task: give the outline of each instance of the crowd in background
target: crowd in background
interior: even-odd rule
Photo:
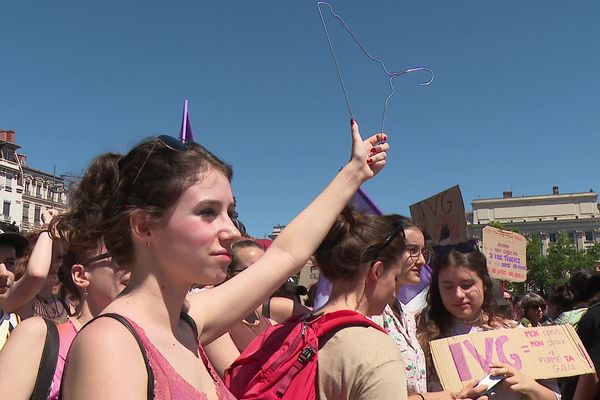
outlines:
[[[513,294],[488,275],[486,260],[474,241],[427,248],[422,231],[407,218],[399,215],[364,215],[347,206],[358,186],[382,170],[389,145],[383,133],[361,140],[356,122],[352,122],[352,158],[318,197],[272,243],[240,236],[230,186],[232,168],[196,143],[183,143],[165,136],[145,140],[125,155],[107,153],[94,159],[73,195],[69,212],[59,215],[53,210],[43,211],[43,229],[24,236],[14,232],[0,232],[0,397],[9,399],[48,398],[91,398],[224,399],[245,398],[252,383],[236,369],[259,337],[263,346],[279,327],[351,315],[355,322],[332,332],[318,344],[318,369],[313,382],[303,382],[297,387],[311,387],[319,399],[407,399],[421,400],[476,398],[591,399],[600,397],[598,374],[567,378],[535,380],[506,362],[490,365],[492,375],[504,378],[492,391],[473,380],[459,392],[443,390],[428,345],[434,339],[489,330],[561,324],[574,325],[598,372],[600,360],[600,273],[592,268],[575,273],[553,288],[547,298],[535,293]],[[327,303],[313,310],[315,287],[303,288],[288,280],[308,262],[315,263],[323,275],[334,283]],[[415,314],[395,297],[402,287],[418,284],[424,265],[430,265],[433,273],[425,307]],[[261,353],[281,350],[272,345]]]

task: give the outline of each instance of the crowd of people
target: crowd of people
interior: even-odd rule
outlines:
[[[305,389],[319,399],[402,399],[423,400],[450,399],[599,399],[598,374],[560,379],[535,380],[510,364],[492,363],[490,375],[504,378],[493,390],[472,380],[459,393],[443,390],[428,345],[432,340],[493,329],[514,329],[552,324],[573,324],[596,367],[600,371],[600,273],[592,270],[578,272],[554,288],[546,298],[534,293],[517,296],[489,277],[485,258],[474,241],[427,248],[422,231],[403,215],[364,215],[348,205],[359,186],[384,168],[389,147],[387,135],[380,133],[362,140],[356,121],[351,121],[351,158],[313,202],[295,218],[269,246],[239,233],[231,188],[232,168],[199,144],[162,135],[142,141],[125,155],[106,153],[93,160],[71,197],[70,209],[61,215],[50,209],[42,213],[43,228],[26,236],[13,232],[0,232],[0,399],[184,399],[307,398],[285,393],[288,387]],[[245,368],[264,369],[259,353],[272,360],[294,349],[290,343],[284,349],[275,338],[300,326],[301,338],[338,318],[348,321],[318,338],[318,348],[305,347],[270,395],[251,397],[248,384],[257,386],[240,372]],[[326,304],[313,310],[311,295],[302,306],[297,293],[286,297],[288,282],[310,259],[333,285]],[[414,313],[396,298],[404,286],[419,284],[423,266],[430,265],[433,272],[425,308]],[[291,384],[312,360],[317,364],[313,378]],[[276,379],[267,372],[264,379]]]

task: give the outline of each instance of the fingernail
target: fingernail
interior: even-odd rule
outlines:
[[[367,162],[370,166],[373,162],[373,160],[369,158],[367,161]]]
[[[387,136],[384,135],[383,139],[382,139],[384,142],[387,141]]]
[[[351,118],[350,121],[350,125],[353,126],[355,122],[353,118]]]
[[[374,154],[378,151],[377,150],[376,148],[372,148],[370,152],[372,153],[370,154]]]

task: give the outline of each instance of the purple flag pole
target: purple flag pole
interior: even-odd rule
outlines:
[[[182,142],[195,142],[194,138],[191,123],[188,112],[188,101],[186,98],[184,101],[184,107],[181,127],[179,135],[179,140]]]

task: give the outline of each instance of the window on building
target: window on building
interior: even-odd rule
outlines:
[[[588,242],[593,242],[594,238],[594,234],[593,231],[586,231],[585,234],[585,241]]]
[[[25,192],[26,194],[30,194],[30,189],[31,191],[30,185],[31,187],[30,181],[25,181]]]
[[[36,186],[36,195],[37,197],[41,197],[41,184],[37,183]]]
[[[40,224],[41,222],[41,207],[36,205],[34,211],[34,223],[36,224]]]
[[[573,241],[575,240],[575,233],[573,232],[569,232],[568,235],[569,239]]]
[[[11,203],[7,201],[4,201],[3,206],[3,215],[5,219],[9,219],[10,217],[10,207]]]
[[[6,191],[12,191],[12,186],[13,174],[9,172],[7,172],[5,176],[5,185],[4,187]]]
[[[24,202],[23,205],[23,222],[28,222],[29,220],[29,203]]]
[[[557,234],[555,233],[551,233],[547,236],[549,237],[549,241],[555,243],[557,240]]]

